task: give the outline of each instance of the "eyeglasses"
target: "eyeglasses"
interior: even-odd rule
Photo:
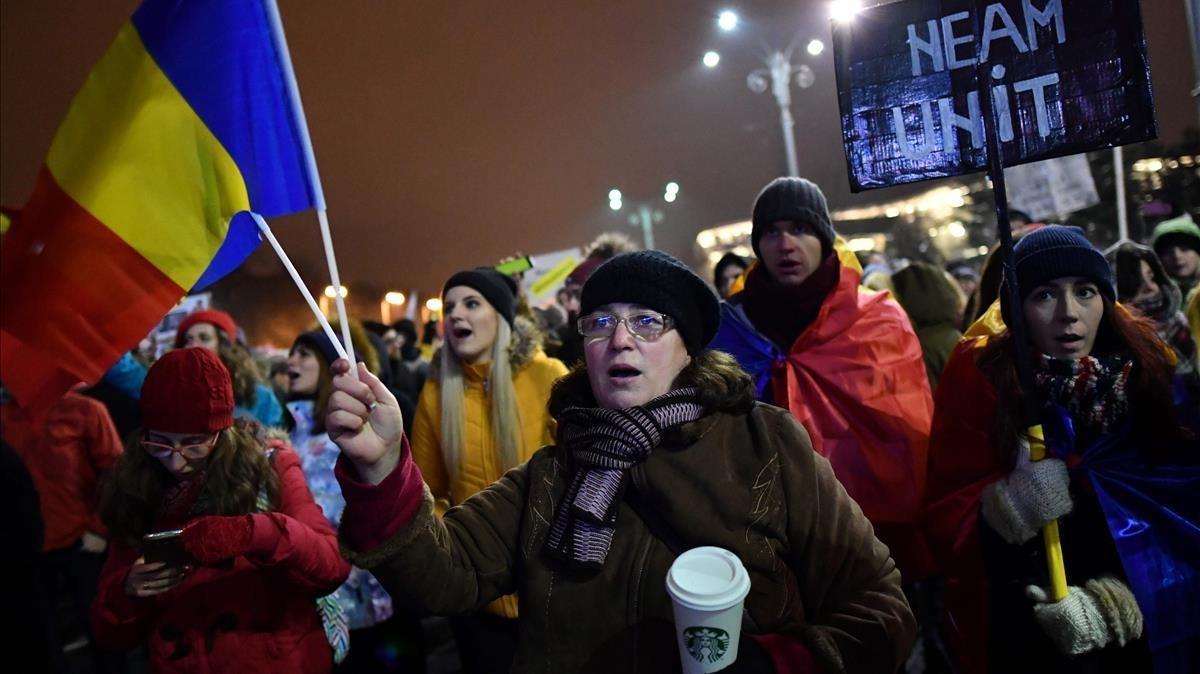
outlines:
[[[636,338],[642,341],[655,341],[674,326],[672,318],[666,315],[654,312],[637,312],[624,317],[609,313],[593,313],[578,319],[577,328],[579,333],[588,338],[610,338],[619,324],[624,324],[627,330]]]
[[[180,454],[186,459],[201,459],[206,457],[215,446],[220,434],[218,433],[203,443],[179,445],[162,443],[151,441],[143,437],[140,442],[143,449],[152,456],[159,459],[166,459],[176,452]]]

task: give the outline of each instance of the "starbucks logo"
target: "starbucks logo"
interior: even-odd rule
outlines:
[[[699,662],[715,663],[723,657],[729,648],[730,638],[727,632],[718,628],[700,626],[702,627],[689,627],[683,631],[688,652]]]

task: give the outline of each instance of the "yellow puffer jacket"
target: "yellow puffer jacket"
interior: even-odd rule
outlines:
[[[435,500],[435,509],[439,515],[495,482],[506,472],[494,443],[489,400],[484,383],[491,366],[464,365],[465,401],[464,408],[465,448],[459,475],[450,477],[444,458],[441,442],[441,391],[436,371],[432,371],[419,397],[410,442],[413,456]],[[518,318],[514,330],[514,345],[510,352],[514,376],[513,380],[522,427],[520,460],[524,462],[538,450],[553,443],[554,423],[546,408],[553,382],[567,373],[567,368],[558,360],[546,356],[522,319]],[[517,617],[517,604],[514,594],[493,602],[488,608],[493,613],[512,618]]]

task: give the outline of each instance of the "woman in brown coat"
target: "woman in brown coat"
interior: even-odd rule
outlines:
[[[705,350],[720,320],[716,298],[701,279],[672,257],[652,250],[619,255],[601,266],[584,286],[579,330],[584,337],[585,364],[557,383],[549,406],[558,423],[557,444],[543,449],[488,488],[438,518],[409,451],[395,402],[379,382],[360,369],[361,383],[347,376],[347,364],[339,361],[326,427],[343,452],[338,470],[347,504],[342,523],[343,544],[353,563],[373,571],[397,601],[435,613],[463,613],[516,590],[520,598],[519,642],[513,672],[676,672],[680,667],[664,576],[678,553],[712,544],[736,553],[752,579],[737,660],[727,672],[893,672],[906,656],[915,630],[896,567],[857,505],[847,496],[825,460],[815,454],[803,428],[785,411],[755,402],[752,382],[726,354]]]

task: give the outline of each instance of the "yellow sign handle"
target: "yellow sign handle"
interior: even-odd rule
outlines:
[[[1042,534],[1050,581],[1050,594],[1053,601],[1057,602],[1068,597],[1068,588],[1057,519],[1048,523],[1043,527]],[[1030,449],[1030,456],[1032,461],[1042,460],[1047,455],[1043,429],[1040,424],[1031,427],[1027,430]]]

